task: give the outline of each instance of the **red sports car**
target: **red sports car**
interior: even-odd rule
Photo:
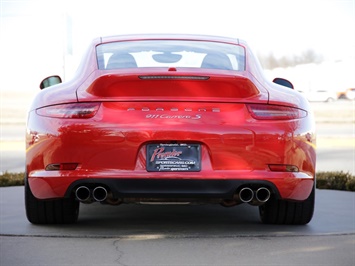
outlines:
[[[117,205],[127,203],[216,203],[227,207],[245,203],[259,207],[261,222],[273,224],[307,224],[313,217],[315,193],[315,123],[308,101],[299,93],[292,89],[292,83],[279,77],[272,82],[266,81],[257,59],[243,40],[221,37],[193,35],[131,35],[100,38],[94,40],[86,53],[73,81],[62,83],[60,77],[52,76],[42,80],[41,90],[34,100],[28,116],[26,144],[25,206],[28,220],[34,224],[68,223],[77,222],[80,203],[98,202]]]

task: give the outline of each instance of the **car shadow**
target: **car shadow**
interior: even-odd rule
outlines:
[[[158,237],[163,238],[186,237],[216,237],[259,236],[291,235],[303,233],[307,235],[307,226],[289,226],[267,225],[261,223],[257,207],[244,204],[228,208],[217,205],[136,205],[132,204],[117,206],[100,205],[99,203],[89,204],[81,204],[81,208],[78,223],[67,227],[67,234],[91,237],[108,237],[131,238],[141,237],[145,238]]]

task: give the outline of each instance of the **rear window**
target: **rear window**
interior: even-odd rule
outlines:
[[[146,40],[144,41],[129,41],[108,43],[99,45],[96,48],[98,64],[99,69],[103,70],[129,68],[158,67],[173,67],[196,68],[217,69],[237,71],[245,71],[245,51],[242,46],[217,42],[199,41],[167,40]]]

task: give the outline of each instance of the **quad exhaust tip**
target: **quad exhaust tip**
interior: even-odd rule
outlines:
[[[248,187],[244,187],[239,191],[238,196],[239,200],[244,203],[256,204],[265,203],[270,199],[271,193],[269,189],[265,187],[260,187],[255,191]],[[81,202],[86,203],[92,202],[93,200],[98,202],[102,202],[108,199],[108,193],[107,189],[102,186],[95,187],[92,191],[86,186],[81,186],[76,189],[75,194],[76,198]]]
[[[101,186],[96,187],[93,191],[93,199],[96,201],[101,202],[106,200],[108,195],[108,194],[107,190],[103,187]]]
[[[252,201],[254,197],[254,192],[251,188],[245,187],[246,188],[242,188],[239,193],[239,197],[242,202],[247,203]]]
[[[257,201],[263,203],[269,200],[271,195],[270,190],[264,187],[261,187],[256,191],[255,196]]]
[[[90,200],[91,194],[90,189],[88,187],[84,186],[81,186],[77,188],[75,192],[75,195],[78,200],[82,202],[88,202]]]

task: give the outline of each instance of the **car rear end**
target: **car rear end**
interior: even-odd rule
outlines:
[[[97,46],[98,69],[94,71],[76,89],[77,101],[44,106],[31,112],[29,119],[29,139],[27,155],[28,181],[34,197],[40,200],[74,198],[85,203],[96,201],[112,204],[162,202],[217,203],[228,206],[244,203],[260,206],[262,221],[269,223],[286,223],[287,221],[270,214],[268,205],[286,201],[306,202],[314,189],[315,156],[314,137],[314,125],[307,106],[295,106],[295,101],[303,102],[301,96],[290,90],[273,87],[248,69],[246,47],[235,44],[215,44],[223,48],[231,63],[218,62],[216,68],[213,63],[223,59],[220,53],[202,67],[207,56],[203,48],[207,44],[196,41],[187,46],[194,49],[195,57],[191,58],[192,50],[182,49],[183,41],[161,42],[161,52],[151,52],[157,41],[145,43],[108,43]],[[148,56],[153,58],[158,65],[146,64]],[[298,222],[293,218],[292,223],[307,223],[311,216]],[[130,50],[127,57],[121,54],[128,46]],[[188,66],[178,64],[184,57]],[[130,67],[120,68],[119,63]],[[135,63],[129,62],[133,56]],[[115,54],[121,55],[114,59]]]

